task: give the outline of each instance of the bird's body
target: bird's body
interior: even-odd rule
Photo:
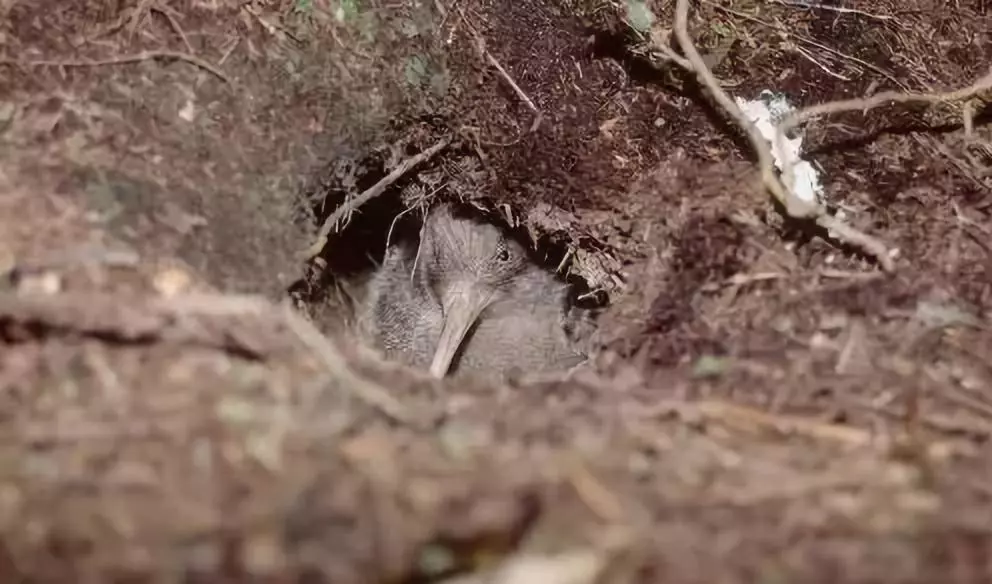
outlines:
[[[566,332],[568,318],[567,287],[548,272],[531,263],[521,245],[503,235],[496,227],[452,215],[444,206],[428,215],[419,246],[398,246],[388,249],[382,265],[371,281],[361,320],[365,335],[390,358],[430,370],[436,376],[469,372],[490,377],[502,377],[515,368],[527,373],[569,368],[584,359]]]

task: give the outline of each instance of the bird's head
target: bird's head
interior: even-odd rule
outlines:
[[[442,330],[430,369],[433,375],[440,378],[447,374],[456,353],[479,316],[488,306],[510,287],[510,283],[526,269],[528,260],[525,250],[519,243],[508,237],[495,226],[455,215],[450,208],[443,206],[432,211],[427,219],[421,238],[417,267],[421,281],[426,284],[442,306],[444,317]]]

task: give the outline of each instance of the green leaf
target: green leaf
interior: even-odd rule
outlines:
[[[415,55],[407,60],[404,73],[407,83],[413,86],[420,86],[426,78],[427,70],[427,64],[424,58],[419,55]]]
[[[731,365],[731,360],[726,358],[708,355],[704,355],[697,360],[693,368],[693,376],[698,378],[715,377],[719,377],[728,371]]]
[[[627,0],[627,18],[630,25],[636,30],[643,33],[649,32],[654,22],[655,17],[644,0]]]
[[[358,14],[358,8],[355,0],[339,0],[338,6],[334,12],[334,16],[339,22],[343,22],[354,19]]]

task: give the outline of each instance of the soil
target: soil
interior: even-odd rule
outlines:
[[[992,576],[992,117],[987,96],[973,100],[974,128],[963,130],[960,104],[896,105],[820,118],[805,127],[806,154],[823,170],[829,206],[897,251],[895,272],[885,274],[867,257],[783,216],[762,190],[749,145],[691,76],[657,56],[631,24],[650,9],[655,40],[671,32],[674,2],[451,0],[58,1],[0,0],[0,579],[12,582],[476,582],[494,574],[497,582],[987,582]],[[346,305],[391,238],[411,237],[426,206],[443,201],[464,204],[516,231],[549,267],[561,266],[601,309],[592,362],[570,376],[498,386],[468,380],[438,382],[349,342]],[[992,63],[992,15],[985,1],[881,0],[851,4],[724,0],[692,3],[689,33],[728,92],[748,99],[769,88],[799,106],[887,91],[936,92],[968,86]],[[448,137],[452,145],[407,173],[334,229],[318,258],[303,255],[334,208],[375,184],[405,159]],[[291,299],[321,331],[276,303]]]

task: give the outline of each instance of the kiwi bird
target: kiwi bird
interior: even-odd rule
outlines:
[[[434,377],[467,372],[500,378],[515,368],[525,373],[567,369],[585,359],[569,335],[571,319],[566,285],[530,260],[523,246],[492,225],[456,215],[450,207],[440,206],[427,215],[418,245],[399,245],[389,248],[379,269],[371,279],[359,322],[366,338],[384,352],[387,357],[429,370]]]

